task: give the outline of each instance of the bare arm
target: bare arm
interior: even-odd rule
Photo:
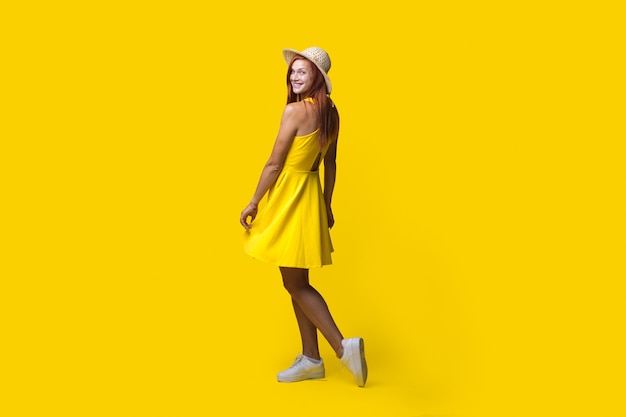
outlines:
[[[336,177],[336,163],[337,143],[337,139],[330,144],[330,145],[324,159],[324,196],[326,207],[329,227],[332,228],[334,224],[334,217],[331,206]]]
[[[296,134],[298,126],[301,122],[303,115],[299,108],[293,105],[287,105],[284,109],[277,138],[270,156],[263,169],[254,194],[249,204],[242,212],[240,218],[240,222],[245,229],[249,230],[256,216],[258,208],[258,204],[269,189],[276,180],[282,169],[285,158]],[[248,223],[248,217],[252,218]]]

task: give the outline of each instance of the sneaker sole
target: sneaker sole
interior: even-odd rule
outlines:
[[[367,380],[368,372],[367,365],[364,352],[364,341],[361,337],[359,340],[359,356],[361,369],[360,378],[357,379],[357,384],[361,387],[365,386]]]
[[[291,377],[277,377],[278,382],[298,382],[307,380],[320,379],[324,378],[325,376],[325,372],[324,371],[320,372],[319,372],[308,375],[305,377],[297,377],[299,376]]]
[[[368,373],[367,364],[365,359],[364,348],[364,341],[361,337],[358,340],[358,360],[357,357],[357,352],[355,352],[356,348],[357,350],[356,341],[350,343],[348,347],[351,351],[351,358],[353,361],[352,365],[355,369],[355,373],[354,375],[355,381],[359,387],[364,387],[367,380]]]

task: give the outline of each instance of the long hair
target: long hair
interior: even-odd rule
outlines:
[[[318,121],[317,125],[319,129],[318,137],[320,148],[322,148],[328,143],[337,139],[339,131],[339,116],[338,111],[332,100],[326,93],[326,84],[323,76],[315,64],[300,55],[295,55],[292,59],[288,66],[286,81],[288,90],[287,104],[301,100],[299,96],[293,92],[290,80],[292,66],[296,60],[301,59],[309,61],[313,71],[312,76],[312,87],[308,94],[314,101],[313,105],[315,110]]]

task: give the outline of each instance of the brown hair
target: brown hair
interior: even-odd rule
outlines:
[[[294,62],[299,59],[309,61],[310,66],[313,70],[312,87],[308,94],[314,101],[313,105],[315,109],[318,121],[319,132],[318,136],[320,148],[322,148],[329,142],[337,139],[339,131],[339,115],[336,107],[326,92],[326,84],[323,76],[315,64],[300,55],[295,55],[291,60],[288,66],[286,81],[288,90],[287,104],[294,102],[299,101],[298,95],[293,92],[290,80],[291,70]]]

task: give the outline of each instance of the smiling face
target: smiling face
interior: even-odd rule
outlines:
[[[290,80],[293,93],[304,95],[310,92],[314,81],[313,64],[305,59],[298,59],[293,62],[290,73]]]

